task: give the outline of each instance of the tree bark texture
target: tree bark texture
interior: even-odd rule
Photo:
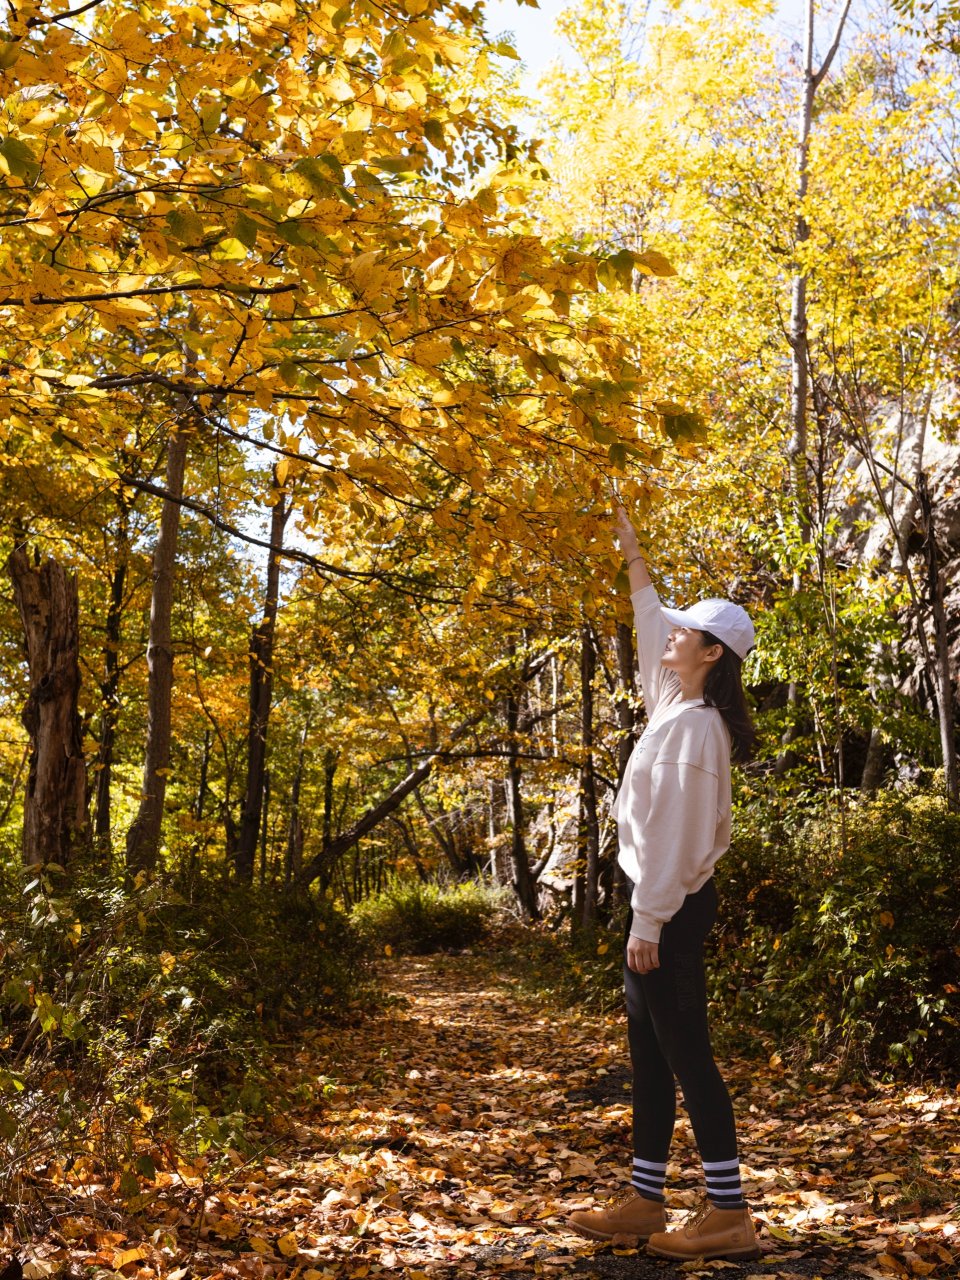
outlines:
[[[30,736],[30,757],[24,809],[23,856],[29,866],[52,862],[67,867],[89,836],[87,812],[88,789],[78,702],[80,685],[79,650],[79,609],[77,583],[56,560],[48,559],[41,567],[32,567],[24,549],[16,548],[7,563],[24,630],[30,689],[21,718]]]
[[[593,754],[594,742],[594,698],[593,683],[596,670],[596,652],[593,635],[588,624],[581,627],[581,745],[583,753],[579,784],[578,862],[582,860],[584,872],[581,924],[586,929],[593,929],[597,918],[600,865],[600,838],[596,783]]]
[[[508,742],[507,800],[511,835],[511,854],[514,888],[518,901],[525,916],[536,921],[540,916],[535,883],[531,874],[525,839],[525,819],[521,784],[522,774],[517,747],[520,715],[520,689],[513,689],[506,698]]]
[[[148,719],[141,798],[138,812],[126,836],[126,866],[130,873],[155,869],[159,852],[166,785],[170,764],[171,716],[173,677],[172,618],[176,556],[187,449],[187,435],[176,429],[169,440],[165,484],[170,497],[163,502],[159,532],[154,554],[150,628],[147,656],[148,668]]]
[[[924,531],[927,572],[927,591],[934,623],[935,666],[931,674],[935,681],[946,796],[951,809],[957,810],[960,798],[953,689],[950,668],[950,651],[948,627],[944,596],[943,572],[940,564],[930,495],[925,475],[921,474],[918,484],[919,507]]]
[[[107,610],[103,651],[103,675],[100,681],[101,707],[100,730],[94,810],[94,830],[99,848],[108,857],[111,849],[111,811],[112,769],[120,706],[120,652],[121,630],[130,547],[129,542],[129,507],[121,501],[116,553],[117,557],[110,579],[110,598]]]
[[[285,493],[280,491],[272,509],[270,540],[271,551],[268,562],[265,604],[262,618],[252,635],[249,654],[250,666],[249,714],[247,742],[247,772],[245,793],[235,857],[235,869],[238,880],[249,884],[253,878],[262,809],[268,726],[272,699],[274,638],[278,607],[283,534],[288,512]]]

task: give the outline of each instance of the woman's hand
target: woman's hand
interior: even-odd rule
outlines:
[[[626,953],[628,966],[631,970],[640,974],[646,974],[659,967],[659,944],[650,942],[630,935],[627,941]]]
[[[626,510],[621,504],[617,503],[614,510],[615,522],[615,528],[618,544],[626,560],[639,553],[639,547],[635,531]]]
[[[621,551],[626,562],[631,594],[636,592],[650,585],[650,577],[645,563],[640,553],[639,545],[635,530],[625,509],[618,503],[614,509],[616,535]]]

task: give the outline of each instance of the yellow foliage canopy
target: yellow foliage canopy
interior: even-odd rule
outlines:
[[[466,528],[528,543],[547,537],[574,548],[581,513],[603,495],[602,474],[639,466],[642,480],[657,452],[638,435],[638,372],[631,348],[602,318],[572,320],[571,301],[599,287],[629,284],[634,272],[668,275],[671,266],[656,252],[600,260],[529,233],[516,135],[482,107],[483,39],[472,11],[437,0],[220,5],[112,1],[60,18],[20,5],[0,57],[0,223],[0,354],[9,371],[0,400],[0,434],[15,454],[18,440],[67,442],[108,478],[127,415],[152,402],[191,416],[211,438],[221,429],[281,452],[279,483],[300,479],[305,512],[319,521],[316,502],[433,503],[424,476],[449,478],[435,524],[459,539]]]

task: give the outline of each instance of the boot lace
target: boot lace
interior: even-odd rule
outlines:
[[[696,1229],[704,1220],[715,1207],[708,1199],[703,1199],[697,1206],[687,1223],[685,1224],[685,1228],[690,1229]]]
[[[636,1198],[638,1195],[636,1188],[629,1186],[614,1194],[608,1203],[611,1208],[624,1205]]]

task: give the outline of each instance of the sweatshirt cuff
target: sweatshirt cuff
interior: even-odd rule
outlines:
[[[655,920],[634,910],[630,932],[630,936],[655,944],[659,944],[662,926],[661,922]]]

